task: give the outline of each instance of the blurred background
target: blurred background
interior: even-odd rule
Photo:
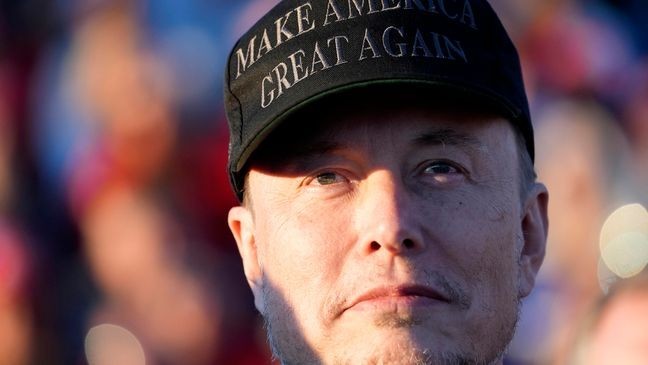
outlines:
[[[237,38],[277,0],[33,0],[0,1],[0,364],[144,364],[254,364],[270,363],[260,318],[256,313],[226,221],[227,210],[235,203],[226,175],[227,129],[222,103],[222,80],[227,55]],[[550,231],[547,256],[534,293],[525,301],[518,330],[507,357],[507,364],[571,364],[583,324],[610,287],[643,271],[648,257],[648,129],[648,2],[635,0],[491,0],[520,51],[537,137],[537,172],[550,190]]]

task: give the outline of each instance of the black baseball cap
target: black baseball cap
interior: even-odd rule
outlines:
[[[274,129],[292,113],[328,95],[366,89],[373,85],[398,85],[401,89],[409,85],[435,92],[447,90],[491,104],[503,113],[523,135],[529,155],[534,158],[533,131],[517,51],[491,6],[483,0],[283,0],[259,20],[236,44],[230,54],[226,70],[225,101],[230,133],[228,168],[231,184],[238,198],[242,200],[246,165],[251,155]]]

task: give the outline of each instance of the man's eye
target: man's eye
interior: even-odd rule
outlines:
[[[435,161],[423,167],[422,174],[428,181],[432,181],[436,184],[444,184],[442,185],[457,183],[465,176],[464,170],[450,162],[440,161]]]
[[[423,172],[427,174],[451,174],[460,173],[459,169],[448,163],[444,162],[435,162],[424,168]]]
[[[346,181],[346,178],[339,174],[334,172],[324,172],[319,174],[315,177],[315,181],[320,185],[329,185]]]

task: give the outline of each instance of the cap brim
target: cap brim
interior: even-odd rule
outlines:
[[[493,103],[492,106],[501,112],[503,116],[509,119],[519,127],[524,128],[524,123],[515,123],[524,114],[512,103],[502,96],[493,91],[449,79],[425,80],[410,78],[388,78],[386,79],[378,79],[346,84],[325,91],[307,98],[285,110],[272,120],[253,138],[242,152],[235,168],[236,173],[240,173],[245,167],[251,155],[268,136],[281,124],[293,114],[310,105],[321,102],[330,96],[354,90],[362,91],[377,86],[387,86],[392,85],[400,87],[409,85],[432,91],[439,91],[450,92],[461,96],[467,100],[478,100],[482,102]]]

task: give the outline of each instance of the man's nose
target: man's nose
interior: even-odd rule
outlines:
[[[368,176],[360,191],[359,202],[356,219],[359,231],[359,246],[363,253],[368,254],[379,252],[385,252],[394,255],[414,255],[423,251],[425,246],[422,234],[421,217],[417,212],[412,196],[398,176],[387,170],[374,171]]]

